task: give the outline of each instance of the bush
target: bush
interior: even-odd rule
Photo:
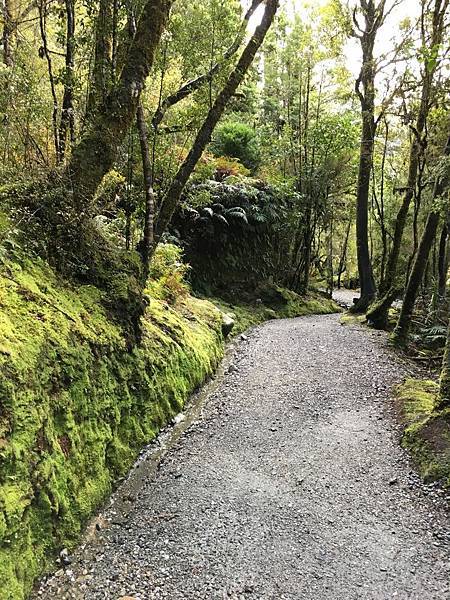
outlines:
[[[253,171],[257,168],[260,162],[260,155],[255,132],[251,127],[244,123],[231,121],[222,124],[217,127],[210,148],[211,152],[216,156],[224,156],[238,159],[244,166]]]

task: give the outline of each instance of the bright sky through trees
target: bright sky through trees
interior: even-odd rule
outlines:
[[[378,33],[375,54],[377,56],[391,52],[395,45],[401,41],[403,33],[400,30],[400,24],[406,19],[410,19],[412,24],[420,15],[420,0],[387,0],[388,11],[392,6],[392,11],[389,15],[384,25]],[[298,13],[302,15],[307,20],[311,19],[311,12],[315,9],[323,7],[333,1],[331,0],[281,0],[281,8],[286,10],[291,15]],[[357,39],[350,39],[346,45],[345,52],[347,60],[346,61],[348,69],[356,76],[360,70],[361,50]],[[263,11],[263,6],[260,6],[253,16],[251,21],[254,27],[260,21]],[[358,0],[349,0],[347,3],[351,8],[358,4]],[[244,7],[248,7],[248,1],[243,0]]]

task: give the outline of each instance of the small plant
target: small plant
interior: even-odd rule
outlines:
[[[175,245],[168,243],[164,243],[159,245],[155,252],[150,268],[150,280],[148,285],[150,294],[158,298],[166,301],[170,304],[174,304],[179,299],[185,297],[189,294],[189,286],[185,280],[190,267],[182,261],[182,249]]]
[[[447,333],[447,327],[443,325],[437,324],[430,327],[425,328],[421,330],[420,335],[421,340],[429,347],[442,347],[445,345]]]

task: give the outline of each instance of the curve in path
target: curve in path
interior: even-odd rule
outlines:
[[[421,489],[410,469],[407,457],[398,445],[398,432],[389,408],[391,387],[403,378],[408,369],[385,348],[383,336],[354,327],[342,327],[335,315],[270,322],[256,329],[240,344],[233,364],[204,407],[202,418],[193,425],[164,459],[155,476],[145,479],[122,521],[115,521],[114,505],[103,515],[106,526],[76,553],[72,567],[42,585],[35,598],[117,599],[126,596],[140,600],[161,599],[222,598],[338,600],[399,598],[421,600],[450,598],[449,553],[440,498]]]

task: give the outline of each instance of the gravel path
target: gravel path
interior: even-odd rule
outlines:
[[[398,442],[398,433],[389,398],[392,386],[406,375],[410,367],[389,354],[382,334],[339,324],[339,316],[333,315],[270,322],[254,330],[238,344],[227,372],[203,405],[200,416],[167,453],[154,472],[143,458],[136,472],[140,484],[125,482],[73,558],[73,563],[41,586],[34,597],[96,600],[129,597],[138,600],[163,599],[274,599],[344,600],[363,599],[450,599],[449,537],[443,495],[432,487],[421,486]]]

